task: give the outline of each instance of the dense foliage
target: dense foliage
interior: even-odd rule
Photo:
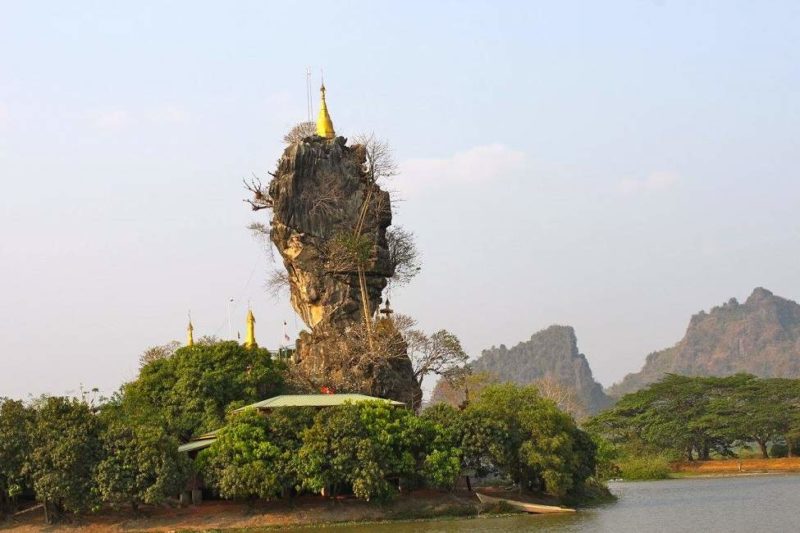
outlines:
[[[138,379],[123,386],[119,395],[108,408],[118,411],[112,416],[135,423],[164,427],[170,435],[185,441],[196,434],[215,430],[224,424],[226,412],[230,407],[249,404],[280,393],[283,385],[283,363],[272,359],[268,351],[261,348],[249,349],[232,340],[180,348],[171,356],[152,360],[141,368]]]
[[[463,473],[478,475],[494,473],[525,488],[562,496],[579,487],[595,472],[595,446],[587,434],[577,428],[571,417],[558,410],[552,402],[539,397],[535,388],[510,385],[488,387],[479,399],[462,411],[443,404],[435,405],[418,416],[411,411],[378,402],[365,402],[320,410],[311,420],[305,412],[285,414],[281,408],[264,417],[251,412],[235,415],[212,446],[201,454],[201,468],[205,479],[215,486],[221,496],[230,498],[269,497],[305,490],[335,495],[347,491],[364,500],[385,500],[402,487],[424,484],[450,490]],[[282,433],[276,429],[282,426],[296,430]]]
[[[76,399],[51,397],[45,399],[35,409],[35,417],[30,436],[30,454],[27,460],[26,469],[37,497],[44,505],[48,520],[55,520],[66,511],[77,512],[89,510],[96,504],[93,488],[94,473],[101,456],[101,423],[87,404]]]
[[[226,413],[234,408],[280,393],[283,386],[283,364],[272,359],[266,350],[257,348],[248,349],[234,342],[205,342],[189,348],[147,350],[138,378],[122,387],[112,400],[97,409],[81,398],[45,397],[30,403],[0,399],[0,515],[14,511],[20,496],[31,495],[44,504],[47,520],[54,523],[66,512],[85,512],[105,504],[130,506],[136,510],[140,504],[158,504],[176,496],[187,486],[193,466],[187,456],[177,451],[179,443],[196,434],[219,428],[225,424]],[[294,429],[288,421],[281,426],[279,416],[271,421],[277,429],[269,435],[290,434]]]
[[[238,499],[251,498],[269,499],[290,493],[297,483],[297,452],[302,443],[301,432],[313,422],[313,411],[306,408],[286,408],[275,411],[270,417],[262,416],[250,409],[230,415],[228,424],[220,430],[214,443],[199,455],[199,467],[208,483],[215,487],[221,497]]]
[[[614,407],[593,418],[587,425],[590,429],[612,442],[623,446],[628,455],[663,455],[671,453],[689,459],[709,459],[712,455],[731,456],[741,447],[754,444],[764,458],[768,457],[770,443],[783,445],[785,451],[790,455],[796,451],[800,434],[800,380],[774,378],[760,379],[748,374],[739,374],[728,377],[693,377],[669,375],[651,386],[623,397]]]
[[[149,357],[136,380],[124,386],[112,400],[96,408],[84,398],[45,397],[27,404],[9,400],[0,401],[0,511],[13,511],[20,495],[33,496],[45,505],[47,520],[54,523],[66,513],[84,512],[106,506],[133,508],[167,502],[202,480],[203,486],[222,498],[251,500],[294,496],[301,493],[350,494],[367,501],[385,501],[401,490],[424,486],[451,490],[462,475],[492,475],[523,488],[563,496],[580,488],[594,471],[596,447],[587,434],[577,428],[573,419],[537,393],[536,388],[511,385],[487,385],[476,398],[459,409],[442,404],[416,415],[413,410],[374,400],[327,408],[277,408],[266,414],[252,409],[236,410],[240,406],[280,393],[285,370],[263,349],[246,349],[232,342],[213,342]],[[178,450],[179,443],[214,429],[216,440],[193,461]]]
[[[163,428],[148,426],[131,426],[116,424],[107,429],[103,437],[103,457],[97,467],[95,477],[97,491],[102,500],[114,504],[130,504],[134,510],[142,503],[154,504],[180,493],[186,482],[191,466],[186,455],[178,452],[179,441],[165,432]]]
[[[29,433],[33,426],[33,411],[25,406],[22,402],[0,398],[0,517],[15,509],[17,500],[23,493],[28,486],[25,470],[25,459],[30,456],[31,441],[29,437]]]

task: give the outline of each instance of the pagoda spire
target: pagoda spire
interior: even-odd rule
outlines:
[[[321,103],[316,125],[316,134],[320,137],[327,139],[332,139],[335,137],[335,133],[333,124],[327,108],[326,99],[326,89],[323,81],[320,88],[321,98]]]
[[[194,346],[193,329],[191,318],[190,317],[189,322],[187,328],[187,340],[186,344],[189,348],[190,347]]]
[[[246,334],[245,347],[250,348],[256,347],[257,345],[255,337],[255,319],[251,309],[248,309],[247,318],[247,330]]]

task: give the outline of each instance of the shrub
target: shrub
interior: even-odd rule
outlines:
[[[628,457],[618,463],[622,478],[628,480],[649,480],[664,479],[668,478],[671,471],[669,462],[667,458],[661,455],[656,455],[652,456],[646,456]]]
[[[789,451],[788,446],[782,443],[777,443],[772,445],[769,452],[769,456],[772,458],[780,458],[787,457]]]

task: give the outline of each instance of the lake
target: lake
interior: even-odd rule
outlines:
[[[661,481],[609,483],[611,491],[619,497],[617,502],[594,508],[581,510],[575,515],[519,515],[494,518],[484,518],[333,527],[328,531],[356,533],[459,533],[479,531],[483,533],[540,532],[615,532],[619,533],[678,532],[780,532],[800,530],[800,475],[770,475],[668,480]],[[321,531],[313,528],[290,529],[296,533]]]

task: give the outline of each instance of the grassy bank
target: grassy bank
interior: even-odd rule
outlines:
[[[671,467],[669,458],[661,455],[653,456],[637,456],[627,457],[617,463],[621,478],[627,480],[650,480],[667,479],[670,475],[671,471]]]
[[[618,461],[619,477],[628,481],[653,480],[712,475],[723,475],[727,476],[760,474],[765,473],[800,473],[800,457],[763,459],[759,458],[723,459],[700,461],[672,461],[668,456],[644,456],[628,457]]]
[[[790,458],[780,458],[758,459],[754,458],[742,459],[708,460],[710,461],[679,462],[671,464],[671,473],[682,476],[720,474],[729,475],[763,473],[800,472],[800,456]]]

